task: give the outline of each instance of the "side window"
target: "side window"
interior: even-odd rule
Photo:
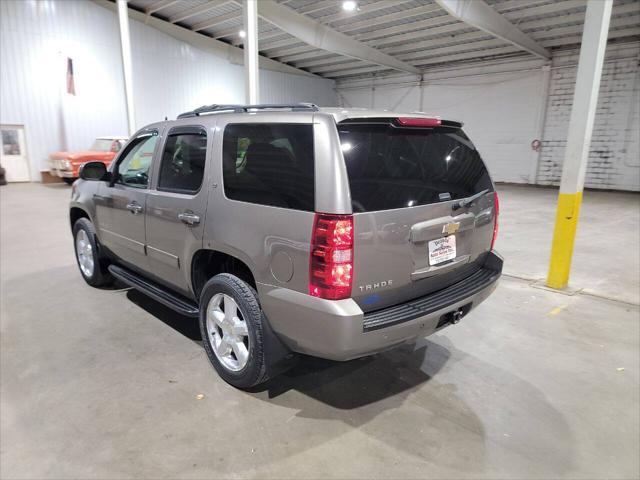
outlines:
[[[117,178],[116,183],[145,189],[148,185],[148,175],[152,161],[154,150],[158,139],[158,135],[156,131],[144,134],[136,138],[128,147],[117,167]]]
[[[181,193],[195,193],[200,189],[203,179],[206,157],[207,138],[206,133],[203,129],[190,127],[177,127],[170,131],[167,137],[162,158],[158,186],[159,190],[171,191]]]
[[[230,124],[225,128],[223,140],[223,175],[225,195],[231,199],[252,203],[308,211],[314,211],[315,197],[314,157],[313,146],[313,128],[312,124],[257,123],[259,124]]]

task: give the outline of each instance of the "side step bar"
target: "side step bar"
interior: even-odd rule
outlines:
[[[111,274],[119,280],[152,298],[182,315],[192,317],[198,317],[200,312],[199,307],[194,303],[169,291],[165,288],[125,268],[115,265],[111,265],[107,268]]]

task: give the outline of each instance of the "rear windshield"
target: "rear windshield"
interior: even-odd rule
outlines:
[[[485,166],[474,146],[462,130],[452,127],[426,128],[399,128],[387,123],[375,124],[339,124],[338,128],[348,175],[354,212],[362,212],[402,208],[464,198],[486,189],[492,189],[491,181]]]
[[[227,198],[252,203],[308,211],[314,211],[314,171],[313,126],[309,124],[230,124],[225,128],[223,140],[223,170],[224,190]]]

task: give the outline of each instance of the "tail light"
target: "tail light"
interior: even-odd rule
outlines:
[[[499,223],[498,224],[499,212],[499,200],[498,193],[494,191],[494,224],[493,235],[491,245],[491,250],[493,250],[498,233]]]
[[[311,243],[309,283],[309,294],[317,297],[334,300],[347,298],[351,296],[352,284],[354,227],[352,215],[337,215],[316,213],[314,221]]]

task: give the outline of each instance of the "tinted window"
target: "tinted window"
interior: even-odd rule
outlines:
[[[445,127],[432,129],[398,128],[389,124],[368,124],[346,125],[340,124],[338,128],[349,179],[353,208],[354,212],[382,210],[414,206],[467,197],[484,189],[492,189],[488,173],[475,147],[460,129]]]
[[[228,198],[247,202],[293,209],[314,211],[314,174],[313,127],[309,124],[236,124],[227,126],[224,133],[223,160],[224,182],[225,193]]]
[[[117,179],[117,183],[123,184],[136,187],[148,187],[148,173],[150,168],[157,139],[157,132],[151,132],[140,136],[133,140],[131,144],[127,146],[127,150],[123,155],[122,160],[119,161],[117,169],[118,174]]]
[[[181,133],[179,128],[174,132],[170,132],[167,138],[163,152],[158,185],[158,189],[178,192],[193,193],[199,190],[202,183],[205,168],[207,136],[204,130],[193,130]]]

